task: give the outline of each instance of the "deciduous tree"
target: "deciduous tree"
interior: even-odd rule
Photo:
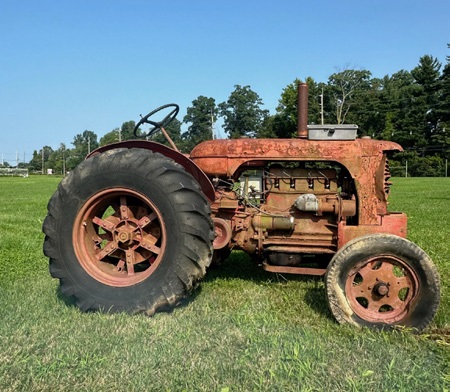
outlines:
[[[82,134],[77,134],[74,138],[73,142],[74,148],[68,157],[67,162],[67,169],[71,170],[77,165],[84,160],[87,155],[99,146],[97,139],[97,135],[93,132],[86,129]]]
[[[41,172],[45,175],[45,171],[48,167],[47,163],[49,159],[53,152],[53,149],[49,146],[44,146],[41,150],[37,151],[38,150],[34,150],[32,159],[31,160],[29,165],[29,169],[36,172]]]
[[[371,71],[349,69],[333,74],[329,77],[328,84],[333,95],[333,102],[335,106],[336,120],[336,124],[341,124],[346,122],[346,118],[351,108],[357,100],[357,95],[360,94],[368,89],[370,85],[369,80],[370,82]]]
[[[183,122],[190,124],[187,131],[182,136],[185,143],[184,147],[186,151],[190,151],[199,143],[206,140],[212,139],[213,125],[217,119],[218,110],[216,106],[214,98],[204,96],[200,96],[192,101],[192,106],[187,108],[187,113],[183,119]]]
[[[230,95],[227,101],[219,104],[219,111],[220,115],[224,120],[224,130],[229,134],[230,138],[239,138],[243,136],[254,137],[260,132],[265,119],[269,114],[268,110],[261,109],[263,102],[259,95],[248,86],[241,87],[240,85],[235,85],[235,89]]]
[[[54,174],[65,174],[66,168],[66,159],[69,155],[69,151],[67,149],[65,144],[61,143],[58,149],[54,150],[49,157],[47,163],[47,168],[52,169]]]

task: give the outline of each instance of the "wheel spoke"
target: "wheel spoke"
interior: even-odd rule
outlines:
[[[155,254],[160,254],[161,250],[161,248],[153,245],[143,244],[141,242],[141,246],[146,249]]]
[[[127,204],[126,196],[121,196],[120,199],[120,216],[122,220],[129,220],[132,215],[132,213]]]
[[[354,298],[362,297],[369,298],[371,294],[372,288],[369,284],[369,286],[363,281],[361,284],[355,285],[351,287],[351,293]]]
[[[376,279],[379,275],[379,270],[377,269],[372,269],[375,267],[375,263],[367,263],[366,265],[361,268],[358,272],[361,276],[363,280],[363,284],[364,282],[367,284],[371,283],[376,280]]]
[[[404,306],[404,302],[400,299],[398,295],[390,294],[389,293],[389,297],[384,297],[383,299],[385,300],[386,304],[387,305],[391,306],[394,310],[396,310]]]
[[[108,243],[107,243],[105,247],[94,256],[100,261],[103,260],[106,256],[110,255],[114,252],[116,251],[117,247],[116,243],[112,241]]]
[[[394,264],[391,263],[386,261],[382,261],[378,269],[377,268],[378,274],[378,279],[384,281],[388,281],[395,277],[394,272]]]
[[[151,235],[152,234],[148,234],[140,241],[140,246],[148,250],[153,253],[158,255],[161,251],[161,248],[155,245],[158,239]]]
[[[144,216],[139,220],[138,225],[142,228],[144,228],[152,222],[157,216],[155,212],[153,212],[147,216]]]
[[[397,278],[392,282],[391,283],[389,293],[391,297],[396,298],[402,303],[404,304],[406,302],[412,297],[413,293],[413,286],[410,280],[406,277],[399,277],[401,278]],[[406,297],[402,300],[400,297],[400,291],[404,289],[408,289],[408,293]]]
[[[391,290],[395,288],[398,292],[399,291],[403,288],[408,288],[411,286],[411,282],[409,278],[405,276],[403,277],[396,277],[390,281],[391,285]]]
[[[373,298],[368,301],[368,310],[375,312],[380,312],[380,309],[384,306],[389,306],[392,310],[396,310],[403,306],[403,302],[397,297],[399,296],[395,297],[390,295],[375,300]]]
[[[375,301],[369,298],[368,301],[367,308],[369,311],[378,313],[380,310],[381,306],[385,305],[379,301]]]
[[[126,256],[126,261],[127,271],[128,275],[134,275],[135,271],[134,272],[135,257],[135,253],[133,249],[129,249],[125,252]]]
[[[117,271],[122,272],[124,271],[125,263],[123,260],[119,260],[119,261],[116,266]]]
[[[105,230],[109,232],[112,232],[114,229],[115,225],[112,223],[107,220],[109,219],[102,219],[96,216],[92,220],[92,222]]]
[[[361,276],[364,279],[362,280],[366,279],[367,275],[372,271],[372,263],[367,263],[367,264],[362,267],[362,268],[357,271]]]

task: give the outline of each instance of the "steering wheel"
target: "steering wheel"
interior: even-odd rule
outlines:
[[[177,115],[179,111],[179,106],[176,104],[166,104],[155,109],[149,113],[145,116],[141,116],[141,120],[137,123],[133,131],[135,137],[140,138],[148,137],[152,135],[162,128],[164,128],[168,125],[174,120]],[[174,108],[159,122],[151,120],[150,121],[150,117],[163,110],[167,108]],[[149,124],[153,126],[148,132],[148,133],[143,135],[141,134],[138,135],[138,130],[140,126],[145,123]]]

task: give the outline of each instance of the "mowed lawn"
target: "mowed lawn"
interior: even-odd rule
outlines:
[[[58,293],[58,282],[48,274],[48,261],[43,255],[41,226],[46,214],[46,204],[60,179],[53,177],[31,177],[27,178],[0,178],[0,391],[428,391],[450,390],[449,292],[450,280],[449,262],[450,246],[450,178],[393,178],[391,209],[406,212],[409,217],[409,238],[423,248],[432,258],[440,271],[442,288],[441,306],[431,326],[419,336],[408,331],[380,332],[337,324],[328,311],[322,279],[265,273],[252,264],[245,254],[236,251],[222,267],[211,269],[200,288],[179,307],[169,313],[160,313],[150,318],[141,315],[82,313]]]

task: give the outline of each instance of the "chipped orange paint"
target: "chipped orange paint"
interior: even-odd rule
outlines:
[[[321,185],[313,191],[308,191],[308,184],[293,185],[267,191],[264,202],[260,207],[241,204],[235,192],[216,192],[216,201],[211,204],[213,216],[228,224],[233,234],[228,247],[260,254],[274,252],[307,254],[312,253],[332,254],[353,238],[370,233],[390,233],[405,237],[407,220],[404,214],[388,213],[387,196],[390,184],[386,153],[402,150],[401,146],[393,142],[373,140],[368,138],[342,141],[336,140],[313,140],[298,138],[296,139],[243,139],[206,141],[197,146],[190,154],[190,158],[209,178],[214,183],[218,184],[222,181],[237,182],[244,171],[261,168],[277,162],[329,162],[343,167],[354,184],[354,196],[345,200],[340,197],[332,170],[323,174],[331,181],[328,190]],[[299,195],[313,193],[317,195],[317,212],[305,212],[291,207]],[[285,218],[285,230],[277,229],[277,225],[268,220],[264,225],[260,223],[262,216],[273,216],[277,215]],[[310,173],[309,169],[293,169],[288,172],[293,176],[302,176],[302,170]],[[270,172],[275,176],[282,176],[283,169],[274,169]],[[356,216],[355,221],[348,224],[345,217]],[[289,223],[286,219],[292,219],[292,228],[288,231]]]
[[[391,151],[403,151],[402,147],[398,143],[368,139],[357,139],[349,141],[320,141],[304,139],[235,139],[233,140],[221,140],[207,141],[200,144],[191,152],[190,159],[209,177],[237,179],[243,170],[257,167],[269,162],[286,161],[314,161],[335,162],[344,166],[353,178],[358,195],[358,208],[359,224],[379,224],[379,214],[387,214],[387,201],[383,191],[384,181],[383,175],[385,160],[385,153]]]

